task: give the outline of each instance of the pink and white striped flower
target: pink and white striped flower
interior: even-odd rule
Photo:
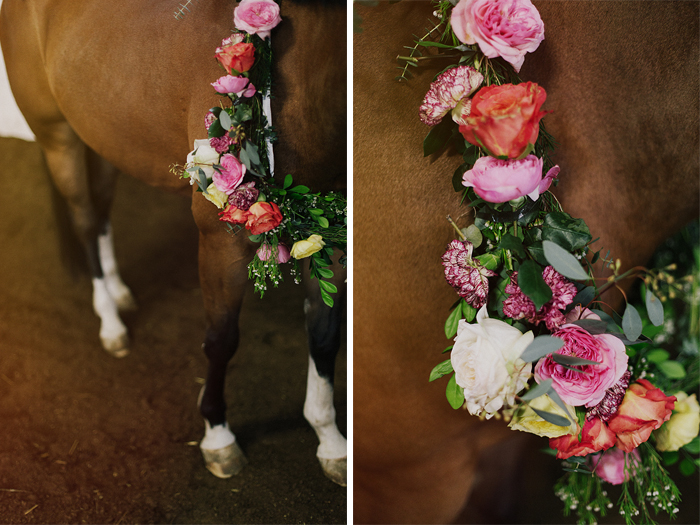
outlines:
[[[459,66],[448,70],[441,74],[431,85],[420,108],[420,118],[422,122],[430,126],[438,124],[445,115],[452,110],[452,119],[459,124],[466,124],[466,117],[470,114],[471,102],[470,97],[483,82],[483,75],[470,66]]]
[[[471,257],[473,246],[469,241],[462,242],[458,240],[454,240],[448,245],[448,249],[442,257],[445,274],[448,283],[456,289],[458,294],[465,299],[468,304],[477,309],[481,308],[486,302],[489,288],[488,277],[494,277],[496,273],[484,267],[476,260]]]

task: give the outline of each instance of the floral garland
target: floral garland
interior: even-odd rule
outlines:
[[[281,21],[278,4],[273,0],[242,0],[234,10],[234,25],[237,31],[223,41],[214,54],[226,73],[211,85],[225,100],[206,114],[205,122],[209,138],[197,140],[184,168],[175,165],[173,171],[197,186],[205,198],[221,209],[220,218],[232,232],[236,233],[244,228],[250,232],[249,240],[261,244],[248,268],[256,290],[263,296],[267,286],[267,278],[276,287],[282,279],[280,264],[294,260],[293,274],[296,282],[300,282],[298,260],[309,257],[311,277],[318,279],[323,301],[333,307],[332,293],[338,292],[336,286],[325,280],[333,277],[331,256],[335,247],[346,253],[347,241],[347,200],[343,194],[335,192],[326,194],[312,193],[307,186],[293,184],[292,176],[288,174],[280,187],[273,179],[274,167],[272,144],[276,139],[270,116],[270,96],[272,53],[269,37],[272,29]],[[293,242],[291,249],[283,242],[287,238]],[[244,182],[246,175],[252,175],[255,179]],[[345,265],[346,258],[344,254],[340,262]]]
[[[697,353],[687,362],[670,360],[668,352],[655,348],[646,334],[660,331],[664,321],[663,296],[673,281],[666,270],[633,269],[620,275],[620,263],[592,247],[595,242],[585,222],[568,215],[548,189],[557,183],[560,170],[548,158],[556,143],[544,128],[546,90],[532,82],[523,83],[518,75],[526,54],[535,51],[544,37],[544,25],[531,0],[442,0],[436,2],[437,23],[402,59],[400,80],[407,79],[420,57],[419,47],[459,52],[461,58],[435,78],[420,108],[420,119],[431,128],[424,142],[425,156],[441,151],[449,142],[460,150],[464,160],[453,176],[453,185],[475,213],[474,225],[462,230],[449,218],[460,238],[451,242],[442,258],[446,280],[460,295],[445,323],[445,335],[455,343],[444,351],[452,355],[432,369],[430,382],[447,375],[446,397],[451,406],[482,418],[503,417],[511,428],[547,437],[553,453],[562,460],[565,474],[554,489],[565,504],[565,515],[575,509],[581,522],[594,522],[614,506],[602,482],[622,486],[617,506],[627,523],[652,523],[651,511],[664,510],[674,517],[681,495],[663,465],[668,452],[681,451],[697,469],[699,448],[700,408],[695,394],[685,392],[698,386],[685,370],[698,367]],[[647,321],[628,303],[622,316],[598,310],[601,294],[631,275],[643,279]],[[600,261],[614,274],[598,286],[592,266]]]

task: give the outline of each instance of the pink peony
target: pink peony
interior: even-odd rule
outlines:
[[[247,168],[233,155],[227,154],[222,156],[220,161],[221,167],[221,171],[216,171],[213,176],[212,179],[217,189],[225,194],[229,195],[241,184]]]
[[[459,66],[448,70],[441,74],[431,85],[420,108],[420,118],[423,123],[430,126],[437,125],[449,111],[453,110],[453,120],[459,124],[466,124],[465,118],[470,114],[471,101],[467,98],[483,83],[483,75],[470,66]]]
[[[485,268],[476,260],[471,257],[473,246],[472,242],[455,240],[448,245],[448,249],[442,257],[446,279],[450,285],[456,289],[459,295],[465,299],[468,304],[477,309],[481,308],[485,304],[489,289],[488,278],[496,275],[496,273]]]
[[[254,86],[247,77],[227,75],[222,77],[221,77],[215,82],[211,84],[218,93],[227,94],[235,94],[239,97],[251,98],[255,94],[256,90]]]
[[[610,334],[593,335],[575,324],[567,324],[553,334],[564,341],[564,347],[555,352],[560,355],[582,358],[599,363],[594,365],[579,365],[568,369],[555,362],[551,355],[539,360],[535,368],[535,379],[539,383],[549,378],[553,380],[552,386],[565,403],[574,406],[594,407],[604,399],[607,390],[615,385],[626,371],[628,359],[624,345],[621,340]]]
[[[505,293],[510,296],[503,302],[503,312],[506,316],[517,320],[522,319],[537,325],[543,320],[550,331],[554,331],[564,324],[567,320],[562,311],[572,302],[577,292],[575,285],[562,276],[551,266],[547,266],[543,272],[543,279],[552,291],[552,298],[536,312],[534,302],[523,293],[517,283],[518,271],[511,275],[510,282],[505,288]]]
[[[640,463],[640,456],[639,451],[635,449],[629,454],[615,447],[614,447],[602,453],[602,457],[597,455],[590,457],[591,466],[595,468],[594,472],[603,480],[614,485],[619,485],[628,480],[630,476],[630,471],[634,472]]]
[[[516,72],[520,71],[526,53],[535,51],[544,38],[544,25],[537,10],[529,0],[461,0],[452,11],[451,22],[455,34],[460,41],[466,44],[478,44],[484,55],[490,58],[501,57],[512,65]]]
[[[279,243],[277,247],[277,255],[276,259],[279,264],[283,264],[289,261],[291,257],[290,252],[287,246],[281,243]],[[265,261],[269,259],[272,255],[273,251],[269,244],[264,243],[260,246],[256,252],[260,260]]]
[[[522,160],[501,160],[490,156],[480,157],[471,169],[463,174],[463,185],[467,187],[473,187],[477,195],[488,202],[497,203],[507,202],[526,195],[536,201],[540,194],[539,188],[542,181],[542,174],[543,160],[533,155],[529,155]]]
[[[281,21],[278,4],[272,0],[242,0],[234,10],[234,25],[239,30],[251,34],[256,34],[263,39],[269,36],[271,31]]]

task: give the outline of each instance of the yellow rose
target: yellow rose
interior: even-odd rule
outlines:
[[[320,235],[311,235],[308,239],[295,242],[291,250],[291,254],[295,259],[299,259],[307,257],[321,250],[325,244]]]
[[[660,429],[653,431],[657,441],[656,446],[657,450],[662,451],[676,451],[683,446],[687,444],[697,436],[700,430],[700,407],[695,394],[689,396],[684,392],[679,392],[674,394],[677,399],[671,418]]]
[[[207,192],[203,194],[205,198],[214,204],[220,209],[224,208],[228,201],[228,196],[224,193],[217,189],[214,182],[207,187]]]
[[[552,438],[570,434],[577,434],[579,430],[574,408],[567,404],[567,413],[547,395],[545,394],[529,402],[529,406],[525,405],[516,411],[509,425],[510,429],[529,432],[539,436],[549,437]],[[546,421],[536,414],[530,406],[538,410],[555,414],[569,419],[570,425],[566,427],[555,425]]]

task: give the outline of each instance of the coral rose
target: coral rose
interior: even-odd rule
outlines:
[[[514,159],[519,158],[527,152],[530,144],[535,145],[539,131],[539,121],[548,113],[539,110],[546,99],[546,91],[536,83],[528,82],[516,85],[510,84],[488,86],[481,89],[472,97],[471,112],[466,119],[466,124],[459,127],[459,131],[469,143],[483,147],[493,156]]]
[[[660,451],[675,451],[687,444],[695,438],[700,430],[700,406],[696,398],[696,393],[689,396],[684,392],[678,392],[675,395],[677,401],[670,419],[660,429],[653,431],[656,438],[656,448]]]
[[[460,41],[467,44],[477,43],[482,52],[489,58],[500,57],[512,64],[516,72],[520,71],[526,53],[535,51],[544,38],[544,26],[538,11],[529,0],[461,0],[452,11],[451,22],[455,34]]]
[[[271,31],[281,20],[279,13],[279,5],[272,0],[242,0],[234,10],[234,24],[237,29],[244,31],[250,34],[256,34],[263,39],[269,36]]]
[[[255,61],[254,53],[255,49],[253,44],[240,42],[231,44],[229,38],[223,41],[221,47],[216,48],[215,56],[230,75],[235,72],[242,73],[248,71],[253,65]]]
[[[669,420],[676,400],[676,396],[667,396],[658,388],[645,379],[639,379],[629,387],[617,412],[608,422],[609,429],[617,435],[616,447],[624,451],[630,452],[643,442],[647,441],[653,430],[660,428],[663,423]]]
[[[233,205],[229,205],[223,212],[219,213],[220,217],[220,221],[228,222],[234,224],[245,224],[247,221],[250,214],[247,210],[242,210]]]
[[[572,456],[585,456],[591,453],[609,449],[616,444],[616,436],[600,418],[595,417],[585,421],[581,434],[581,441],[577,433],[550,439],[549,447],[558,451],[556,457],[559,459],[566,459]]]
[[[575,367],[567,368],[558,363],[550,356],[539,360],[535,368],[535,379],[539,383],[549,378],[553,380],[552,386],[565,403],[575,406],[585,405],[589,407],[596,406],[605,397],[606,391],[617,383],[626,371],[628,360],[624,344],[615,336],[608,334],[593,335],[577,325],[567,324],[552,335],[564,341],[564,347],[557,351],[556,354],[586,359],[600,364],[590,365],[579,365]]]
[[[479,157],[471,169],[464,173],[462,184],[466,187],[473,187],[476,194],[484,200],[494,203],[501,203],[510,201],[526,195],[533,200],[537,200],[540,194],[539,188],[543,179],[542,175],[543,161],[534,155],[530,155],[520,160],[501,160],[489,156]]]
[[[266,232],[271,230],[280,224],[283,218],[277,204],[269,202],[256,202],[248,209],[248,218],[245,227],[254,235]]]
[[[524,334],[517,329],[498,319],[489,319],[485,305],[478,312],[475,323],[470,324],[463,319],[459,322],[457,334],[451,354],[451,361],[455,374],[456,383],[463,388],[467,409],[471,415],[484,415],[488,419],[505,406],[513,406],[516,394],[525,387],[531,375],[532,365],[521,360],[520,355],[535,337],[530,330]]]

